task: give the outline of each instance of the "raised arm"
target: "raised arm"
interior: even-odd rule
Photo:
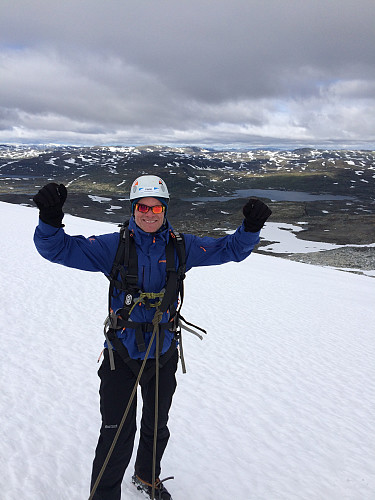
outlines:
[[[259,242],[259,233],[264,224],[272,213],[268,206],[258,199],[251,198],[243,208],[244,219],[242,225],[238,227],[234,233],[220,238],[202,237],[198,237],[191,235],[185,235],[187,259],[187,269],[198,266],[219,265],[231,261],[239,262],[245,259]]]
[[[34,242],[38,251],[42,257],[52,262],[87,271],[102,272],[109,275],[119,241],[119,233],[114,233],[86,238],[82,236],[71,236],[65,233],[62,222],[64,214],[62,209],[67,196],[67,190],[62,184],[50,183],[42,188],[33,199],[39,209],[39,223],[34,234]]]

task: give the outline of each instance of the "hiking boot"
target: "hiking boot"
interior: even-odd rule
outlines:
[[[173,477],[168,477],[162,481],[158,478],[155,482],[155,500],[173,500],[171,495],[165,487],[163,482],[169,479],[173,479]],[[141,479],[135,474],[132,477],[132,482],[136,487],[140,491],[144,493],[147,498],[152,498],[152,484],[146,482]]]

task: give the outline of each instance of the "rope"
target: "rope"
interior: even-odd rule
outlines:
[[[165,293],[164,291],[158,293],[150,292],[141,292],[139,296],[134,299],[134,303],[128,314],[129,317],[136,305],[142,303],[146,304],[146,300],[148,299],[153,300],[160,299],[159,301],[154,303],[149,303],[148,301],[148,306],[151,307],[156,307],[156,308],[160,306]]]
[[[94,484],[88,500],[92,500],[112,454],[124,424],[137,390],[138,385],[145,367],[145,366],[153,342],[156,336],[156,351],[155,355],[156,363],[156,374],[155,393],[155,418],[154,439],[153,462],[153,479],[152,500],[155,500],[155,480],[156,458],[157,419],[158,411],[156,407],[158,404],[158,400],[156,397],[158,394],[159,372],[159,324],[162,318],[163,313],[157,309],[152,322],[154,326],[153,333],[151,338],[143,361],[127,406],[125,410],[117,431],[102,467]]]
[[[156,460],[157,444],[158,422],[159,393],[159,324],[162,318],[163,314],[159,309],[157,309],[152,322],[154,327],[153,334],[156,338],[155,361],[155,398],[154,421],[154,429],[153,452],[152,475],[152,485],[151,500],[155,499],[156,470]]]

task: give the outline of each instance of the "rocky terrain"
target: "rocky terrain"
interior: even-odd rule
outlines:
[[[289,255],[288,258],[290,260],[323,266],[327,266],[339,268],[362,274],[362,271],[366,270],[370,271],[375,270],[375,248],[373,247],[358,248],[354,247],[346,247],[332,250],[328,250],[323,252],[314,252],[306,254],[299,254]]]

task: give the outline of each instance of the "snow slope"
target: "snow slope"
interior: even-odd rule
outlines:
[[[375,327],[375,290],[373,278],[289,261],[275,257],[253,254],[244,263],[190,270],[186,279],[185,318],[209,330],[204,342],[185,333],[184,344],[188,374],[178,373],[178,387],[170,417],[171,439],[164,458],[162,476],[175,475],[167,485],[176,500],[373,500],[375,496],[375,389],[374,339]],[[0,307],[2,345],[0,417],[0,500],[83,500],[88,498],[91,467],[99,426],[97,359],[102,347],[102,323],[106,314],[107,282],[105,276],[64,268],[43,260],[34,249],[32,237],[37,218],[36,209],[0,203],[0,276],[2,285]],[[114,231],[114,225],[65,216],[66,231],[70,233],[88,235]],[[130,483],[132,469],[128,469],[123,485],[123,499],[136,500],[139,496]]]

